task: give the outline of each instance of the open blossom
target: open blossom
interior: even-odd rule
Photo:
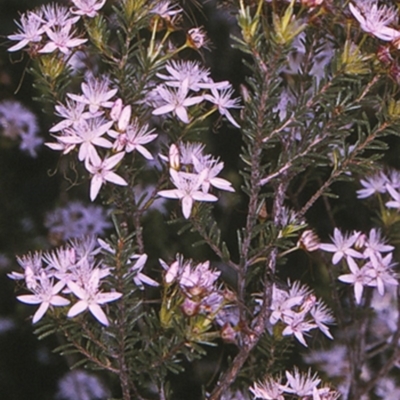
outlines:
[[[71,48],[79,46],[87,41],[87,39],[73,38],[74,32],[71,32],[72,25],[70,23],[61,27],[53,29],[45,27],[45,31],[47,35],[50,40],[43,48],[39,50],[39,53],[51,53],[58,49],[58,50],[67,55],[71,52]]]
[[[127,153],[133,152],[135,150],[148,160],[152,160],[153,158],[152,154],[142,145],[144,145],[149,143],[156,139],[158,135],[153,133],[153,130],[148,130],[148,125],[141,126],[138,120],[135,119],[132,123],[128,124],[125,126],[120,123],[121,119],[120,118],[118,125],[119,129],[125,128],[124,131],[119,132],[112,130],[109,131],[108,134],[115,139],[114,147],[116,151],[121,151],[123,150]],[[124,117],[123,112],[120,117]]]
[[[267,378],[264,382],[254,383],[253,387],[250,387],[250,390],[254,396],[254,398],[268,400],[284,400],[283,391],[281,387],[281,379],[277,379]]]
[[[323,243],[320,244],[320,249],[329,252],[333,252],[334,254],[332,260],[332,264],[337,264],[344,256],[348,259],[352,257],[357,258],[363,258],[363,255],[359,252],[353,249],[352,247],[356,242],[359,236],[356,232],[350,235],[346,234],[343,235],[339,229],[335,228],[334,231],[334,235],[332,238],[333,244]]]
[[[114,172],[113,171],[114,167],[121,161],[125,154],[124,152],[120,152],[103,160],[95,153],[92,159],[86,163],[86,168],[92,175],[90,190],[90,198],[93,202],[98,194],[102,185],[107,181],[115,184],[125,186],[129,184],[121,177]]]
[[[180,172],[170,168],[170,173],[171,179],[176,188],[176,189],[158,191],[158,195],[164,197],[172,199],[177,199],[181,200],[182,206],[182,213],[187,220],[190,216],[194,201],[208,201],[213,202],[218,200],[216,196],[204,192],[200,190],[205,174],[206,173],[196,174]]]
[[[87,82],[82,83],[81,88],[83,94],[79,95],[68,93],[67,94],[68,97],[78,102],[88,105],[90,113],[96,113],[101,107],[106,108],[111,108],[115,103],[110,99],[117,93],[118,89],[109,89],[110,82],[107,77],[96,78],[92,76],[88,78]]]
[[[147,285],[155,287],[159,286],[158,282],[157,282],[141,272],[142,271],[144,267],[148,257],[146,253],[141,255],[136,255],[129,257],[132,259],[136,259],[136,260],[132,267],[130,267],[130,271],[135,273],[133,280],[137,286],[141,289],[145,288],[144,287],[143,284],[147,284]]]
[[[209,193],[210,185],[219,189],[234,192],[234,190],[230,182],[222,178],[216,177],[224,167],[224,163],[207,156],[199,159],[193,156],[193,163],[195,172],[199,174],[204,173],[204,178],[202,184],[202,189],[204,193]]]
[[[388,183],[386,186],[387,191],[388,191],[392,198],[393,199],[389,201],[384,205],[389,208],[393,208],[400,209],[400,193],[390,185]]]
[[[230,108],[240,108],[242,107],[238,104],[239,100],[238,98],[232,99],[233,90],[229,87],[220,89],[213,87],[211,87],[211,94],[205,94],[204,99],[212,103],[216,106],[218,110],[221,115],[226,117],[233,126],[240,128],[240,125],[235,121],[233,117],[229,111]]]
[[[69,8],[55,4],[50,3],[43,6],[40,9],[43,13],[41,17],[43,24],[43,28],[51,28],[57,26],[62,27],[69,24],[72,25],[78,21],[80,17],[78,16],[73,16],[70,11]]]
[[[386,175],[382,171],[378,173],[366,178],[367,179],[361,179],[360,182],[364,189],[357,190],[357,198],[361,199],[369,197],[377,193],[384,193],[387,191],[386,186],[388,179]]]
[[[92,270],[90,276],[82,286],[77,283],[72,281],[68,282],[68,286],[72,293],[79,298],[79,301],[72,306],[68,313],[68,317],[73,317],[88,309],[97,320],[102,324],[108,326],[109,324],[108,318],[100,306],[106,303],[114,301],[120,298],[122,294],[118,292],[109,292],[105,293],[100,290],[101,278],[101,270],[96,268]]]
[[[156,89],[156,93],[161,101],[161,106],[160,106],[153,110],[152,115],[160,115],[169,113],[173,112],[181,121],[185,123],[189,123],[189,117],[186,108],[192,105],[197,104],[203,101],[203,96],[198,96],[188,97],[189,88],[188,86],[189,82],[188,79],[185,79],[180,87],[176,89],[161,85]]]
[[[57,294],[65,287],[65,283],[60,281],[55,284],[53,282],[48,276],[43,269],[39,278],[38,285],[32,289],[33,294],[29,294],[17,296],[17,299],[22,302],[28,304],[40,304],[39,308],[35,313],[33,317],[33,323],[38,322],[44,315],[50,306],[64,306],[69,305],[70,301]]]
[[[356,303],[360,305],[363,292],[364,286],[370,286],[373,279],[370,269],[366,266],[359,268],[355,261],[350,257],[347,260],[348,265],[351,273],[349,274],[339,275],[338,279],[342,282],[354,285],[354,291]]]
[[[72,8],[72,13],[79,15],[86,16],[91,18],[95,17],[98,13],[98,12],[104,5],[106,1],[107,0],[72,0],[73,3],[75,7]]]
[[[38,43],[41,41],[44,30],[41,16],[33,12],[29,12],[26,14],[21,15],[20,23],[16,23],[19,27],[19,33],[10,35],[8,36],[9,40],[18,41],[18,43],[8,49],[9,52],[13,52],[19,50],[32,43]]]
[[[113,121],[107,121],[102,118],[93,118],[91,119],[85,119],[73,129],[71,128],[64,130],[62,136],[57,136],[58,141],[66,145],[74,146],[79,145],[78,159],[81,161],[93,161],[97,155],[96,146],[107,148],[112,148],[112,143],[107,139],[102,136],[111,128]]]
[[[350,11],[360,24],[361,29],[368,33],[370,33],[382,40],[387,41],[391,41],[400,37],[400,32],[388,26],[389,25],[396,21],[397,15],[397,11],[394,7],[390,7],[385,5],[379,5],[376,0],[363,0],[356,2],[356,6],[352,3],[349,4]]]

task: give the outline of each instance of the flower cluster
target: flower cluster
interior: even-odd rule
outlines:
[[[148,94],[148,103],[154,108],[153,115],[171,114],[187,125],[192,120],[188,111],[188,107],[207,101],[213,105],[212,112],[218,110],[221,116],[225,116],[233,126],[240,128],[239,124],[235,121],[229,110],[231,108],[240,108],[239,99],[232,99],[233,90],[229,82],[225,81],[221,82],[214,82],[210,76],[209,70],[201,67],[199,63],[194,61],[170,61],[166,66],[167,74],[158,73],[157,75],[163,82]]]
[[[211,268],[209,260],[195,265],[191,260],[184,260],[183,257],[178,255],[175,261],[169,265],[160,259],[160,263],[165,271],[164,276],[164,284],[168,289],[163,304],[163,314],[164,323],[168,323],[171,318],[177,318],[176,310],[180,309],[184,316],[193,318],[193,334],[199,337],[211,328],[211,326],[214,321],[218,323],[217,318],[221,312],[232,300],[230,292],[226,290],[221,290],[217,285],[217,281],[221,273]],[[221,337],[228,327],[222,326]]]
[[[50,149],[61,151],[66,154],[79,147],[78,158],[84,165],[86,169],[91,175],[90,199],[94,202],[104,182],[109,182],[123,186],[127,185],[127,181],[114,172],[126,154],[135,150],[148,159],[154,158],[144,145],[154,140],[158,136],[149,130],[147,125],[141,126],[137,119],[131,117],[131,105],[124,105],[121,99],[114,99],[118,89],[110,88],[111,83],[108,78],[104,76],[97,78],[90,75],[81,86],[82,94],[68,93],[66,104],[60,104],[56,106],[57,114],[64,119],[50,129],[57,141],[56,143],[45,143]],[[99,154],[100,149],[109,151],[104,157]],[[118,153],[112,154],[113,151]]]
[[[343,234],[339,229],[335,228],[331,243],[322,243],[319,248],[325,251],[334,253],[332,260],[333,264],[337,264],[343,259],[346,263],[351,273],[340,275],[338,279],[342,282],[354,285],[354,290],[356,302],[360,305],[362,298],[364,286],[377,288],[379,294],[383,295],[387,286],[397,286],[398,284],[393,268],[396,264],[392,262],[394,247],[387,244],[381,236],[380,231],[374,228],[371,229],[368,236],[360,232],[354,232],[350,234]]]
[[[224,164],[210,155],[203,153],[204,147],[201,143],[182,143],[178,145],[171,145],[169,151],[169,157],[161,156],[162,159],[169,162],[169,171],[171,180],[176,189],[164,190],[159,191],[158,195],[166,198],[177,199],[181,200],[183,214],[186,219],[190,217],[194,201],[201,201],[214,202],[218,200],[216,196],[209,193],[211,186],[226,191],[235,192],[230,182],[217,176],[223,168]]]
[[[11,279],[24,280],[26,288],[32,294],[25,294],[17,296],[18,301],[29,304],[41,304],[33,317],[33,323],[38,322],[51,306],[68,306],[72,301],[76,301],[67,313],[67,317],[74,317],[88,309],[95,318],[103,325],[108,325],[109,321],[101,306],[120,298],[122,294],[115,291],[104,292],[102,288],[105,278],[110,275],[111,269],[99,262],[98,255],[101,249],[97,244],[93,236],[86,239],[71,241],[69,245],[44,253],[39,252],[18,257],[18,261],[24,272],[13,272],[8,275]]]
[[[103,207],[92,204],[86,205],[79,201],[71,201],[64,206],[58,207],[53,210],[46,213],[44,224],[48,231],[48,236],[51,243],[59,244],[73,238],[78,238],[91,235],[96,236],[100,236],[104,234],[106,229],[110,229],[111,225],[108,219],[107,211]]]
[[[37,157],[37,150],[43,143],[43,139],[38,134],[38,125],[36,117],[33,113],[20,103],[12,100],[8,100],[0,102],[0,131],[1,135],[8,140],[15,141],[19,141],[19,148],[33,157]]]
[[[21,15],[20,22],[16,24],[19,26],[19,32],[8,36],[10,40],[19,42],[8,49],[9,52],[14,52],[22,49],[28,46],[28,51],[32,54],[39,53],[52,53],[59,50],[63,55],[69,56],[74,48],[76,48],[87,42],[87,39],[80,38],[74,27],[79,19],[84,15],[91,17],[95,16],[95,12],[104,5],[105,0],[100,1],[94,0],[74,0],[75,7],[70,9],[66,7],[56,4],[50,4],[42,6],[34,11],[30,11]]]
[[[271,315],[269,321],[273,326],[279,323],[282,325],[282,336],[288,336],[293,335],[300,343],[307,347],[304,334],[314,329],[319,328],[328,338],[333,339],[326,324],[333,324],[334,320],[332,314],[323,302],[317,298],[308,287],[297,282],[292,283],[288,282],[289,287],[286,289],[279,288],[274,283],[271,307]]]
[[[306,373],[302,373],[296,367],[293,372],[285,371],[286,380],[279,376],[278,378],[268,377],[265,381],[254,384],[250,389],[255,399],[276,400],[294,399],[327,400],[334,400],[339,397],[339,393],[326,386],[320,386],[321,380],[316,374],[312,375],[310,370]]]

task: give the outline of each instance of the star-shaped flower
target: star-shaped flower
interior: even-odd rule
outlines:
[[[170,173],[171,179],[176,188],[176,189],[158,191],[158,195],[163,197],[182,200],[182,211],[185,218],[188,219],[191,213],[194,201],[208,201],[213,202],[218,200],[216,196],[204,192],[200,190],[203,181],[205,177],[205,173],[198,174],[179,172],[173,169],[170,169]]]

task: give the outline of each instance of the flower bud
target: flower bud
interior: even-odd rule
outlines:
[[[221,329],[221,332],[220,332],[222,340],[228,343],[236,343],[236,332],[233,328],[229,323],[225,323]]]
[[[175,170],[179,170],[180,166],[180,157],[179,148],[174,144],[172,144],[169,149],[169,160],[170,168],[171,168]]]
[[[301,235],[298,241],[297,246],[302,249],[309,252],[315,251],[319,249],[320,242],[318,237],[313,230],[305,230]]]
[[[118,120],[118,130],[122,132],[126,130],[126,129],[129,124],[131,116],[131,107],[132,106],[128,105],[124,107]]]
[[[186,297],[181,307],[182,311],[186,316],[191,317],[197,314],[199,310],[200,304],[194,301],[187,297]]]
[[[111,109],[110,114],[110,118],[115,122],[119,120],[120,116],[122,111],[123,103],[121,98],[118,98],[114,103]]]

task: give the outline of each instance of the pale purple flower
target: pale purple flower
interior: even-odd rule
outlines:
[[[221,273],[220,271],[212,270],[210,267],[210,262],[206,260],[206,262],[198,264],[194,266],[190,263],[185,264],[179,277],[179,284],[183,290],[191,296],[195,296],[204,295],[212,292],[214,288],[216,280],[217,280]]]
[[[100,269],[97,268],[92,270],[89,279],[81,286],[72,281],[68,282],[68,286],[72,293],[79,298],[79,301],[72,306],[67,315],[69,317],[74,317],[79,314],[88,309],[95,318],[103,325],[108,326],[109,324],[108,318],[100,306],[106,303],[114,301],[122,297],[122,293],[116,292],[109,292],[105,293],[100,291],[100,285],[101,273]]]
[[[17,23],[19,29],[19,33],[10,35],[7,38],[14,41],[18,41],[18,43],[8,49],[9,52],[13,52],[21,49],[29,44],[34,43],[38,43],[41,41],[44,30],[41,15],[30,11],[26,14],[21,15],[20,23]]]
[[[42,271],[40,276],[39,283],[36,287],[31,290],[35,294],[30,294],[17,296],[17,299],[22,302],[28,304],[40,304],[39,308],[35,313],[33,317],[33,322],[34,324],[40,320],[44,315],[50,306],[64,306],[69,305],[70,301],[58,295],[58,294],[63,288],[65,284],[63,282],[59,282],[54,285],[52,280],[48,277],[45,271]]]
[[[388,179],[386,175],[382,171],[364,179],[361,179],[360,182],[364,189],[357,190],[357,198],[361,199],[369,197],[377,193],[384,193],[387,191],[386,186]]]
[[[351,273],[349,274],[340,275],[338,278],[341,282],[352,284],[354,287],[355,298],[357,304],[360,304],[363,292],[364,286],[370,286],[373,279],[370,268],[366,265],[360,269],[352,257],[348,257],[347,262]]]
[[[158,282],[157,282],[141,272],[143,269],[147,260],[148,256],[145,254],[141,254],[140,256],[138,255],[133,256],[129,257],[132,259],[136,259],[135,263],[129,268],[130,272],[134,272],[135,274],[133,278],[134,283],[141,289],[145,288],[144,287],[143,284],[146,284],[150,286],[157,287],[159,286]]]
[[[380,255],[380,253],[385,253],[394,250],[394,247],[385,243],[385,241],[381,236],[381,231],[373,227],[370,231],[369,235],[366,239],[364,244],[365,248],[364,253],[363,253],[365,257],[370,257],[376,255]]]
[[[142,145],[144,145],[154,140],[158,135],[153,133],[155,130],[148,130],[148,125],[141,126],[138,120],[136,118],[132,123],[126,126],[125,132],[118,132],[111,129],[107,134],[115,139],[114,148],[117,151],[121,151],[123,150],[127,153],[133,152],[135,150],[148,160],[152,160],[153,158],[152,154]],[[122,113],[121,117],[125,116]]]
[[[63,131],[63,135],[56,137],[58,141],[66,145],[72,145],[74,146],[79,145],[78,159],[85,162],[89,161],[93,162],[95,156],[97,155],[96,146],[104,148],[112,148],[112,143],[107,139],[102,136],[111,128],[113,121],[107,121],[102,118],[93,118],[91,119],[84,119],[74,128],[69,128]]]
[[[38,285],[40,280],[40,276],[42,271],[42,252],[36,252],[32,254],[30,253],[17,258],[18,263],[23,269],[23,273],[13,271],[7,276],[11,279],[16,280],[20,280],[24,279],[27,289],[31,290],[35,289]]]
[[[302,398],[306,396],[312,396],[314,388],[318,386],[321,381],[316,374],[312,375],[310,369],[307,374],[301,373],[296,367],[293,372],[285,371],[285,373],[287,380],[287,385],[281,385],[281,389],[286,393],[292,394],[298,396]]]
[[[391,208],[395,208],[400,210],[400,193],[396,190],[389,184],[387,184],[386,187],[387,191],[388,191],[392,198],[392,200],[385,203],[386,207]]]
[[[308,347],[303,334],[317,327],[314,323],[304,320],[305,316],[304,313],[295,313],[293,312],[285,316],[283,320],[286,326],[282,332],[282,336],[294,335],[299,342],[306,347]]]
[[[335,227],[334,231],[334,235],[332,238],[333,244],[321,243],[320,248],[321,250],[334,253],[332,260],[332,264],[337,264],[344,256],[348,259],[352,257],[357,258],[363,258],[363,255],[359,252],[353,249],[352,247],[356,242],[358,238],[359,234],[358,233],[348,234],[343,235],[339,229]]]
[[[113,168],[122,160],[125,154],[124,152],[120,152],[103,160],[96,153],[92,156],[94,157],[86,163],[86,169],[92,174],[90,190],[90,198],[93,202],[98,194],[102,185],[107,181],[118,185],[125,186],[129,184],[121,177],[114,172],[113,173]]]
[[[112,108],[114,102],[109,100],[117,93],[118,89],[109,89],[110,82],[107,77],[96,78],[91,75],[86,82],[82,83],[81,88],[84,95],[79,95],[68,93],[67,94],[68,97],[78,102],[88,105],[90,113],[95,114],[101,107],[106,108]]]
[[[248,389],[252,392],[254,399],[273,400],[284,400],[283,391],[281,387],[281,379],[274,379],[270,377],[261,382],[255,383]]]
[[[358,21],[362,30],[375,36],[384,41],[391,41],[400,37],[400,32],[387,26],[393,23],[396,23],[397,15],[397,11],[394,7],[390,7],[385,5],[379,5],[376,0],[363,0],[357,2],[356,5],[350,3],[349,6],[351,12]]]
[[[368,284],[368,286],[377,287],[378,293],[382,296],[385,291],[385,285],[396,286],[399,285],[394,272],[393,273],[393,268],[396,264],[392,262],[392,258],[393,254],[391,252],[384,257],[379,253],[372,255],[371,259],[369,273],[371,280]]]
[[[106,1],[107,0],[72,0],[72,3],[73,1],[75,7],[72,8],[72,13],[79,15],[86,16],[91,18],[95,17],[98,13],[98,12],[104,5]]]
[[[151,14],[155,14],[159,16],[164,19],[169,20],[182,12],[182,10],[179,6],[179,5],[174,2],[172,5],[170,0],[156,0],[153,7],[150,11]]]
[[[76,32],[71,32],[72,24],[70,23],[61,27],[53,28],[53,29],[45,27],[45,31],[47,35],[50,40],[38,53],[51,53],[58,49],[61,52],[66,55],[70,54],[72,48],[79,46],[87,41],[87,39],[81,39],[72,37]]]
[[[193,156],[193,164],[195,172],[199,174],[204,172],[204,178],[202,184],[202,189],[204,193],[209,193],[210,185],[219,189],[228,191],[233,192],[235,191],[232,186],[230,182],[222,178],[216,177],[220,173],[224,166],[224,162],[217,162],[220,161],[209,157],[203,157],[199,159]]]
[[[182,206],[182,213],[187,220],[190,216],[194,201],[204,201],[213,202],[218,200],[216,196],[204,192],[200,190],[204,178],[204,174],[199,175],[190,173],[180,172],[170,169],[170,174],[172,182],[175,185],[176,189],[158,191],[158,195],[164,197],[172,199],[177,199],[181,200]]]
[[[181,86],[186,79],[188,88],[188,89],[196,92],[203,88],[201,84],[209,81],[209,70],[205,69],[200,66],[199,62],[195,61],[187,61],[177,60],[179,61],[172,60],[167,63],[165,68],[170,75],[166,75],[161,73],[157,73],[158,77],[164,80],[166,85],[177,88]]]
[[[76,128],[84,120],[100,116],[102,114],[99,112],[93,115],[85,110],[85,104],[68,99],[66,101],[66,105],[60,104],[55,106],[56,112],[57,110],[57,115],[64,119],[58,123],[51,128],[49,132],[58,132],[67,128],[71,127]]]
[[[333,337],[330,332],[326,324],[334,324],[334,319],[332,313],[324,303],[320,301],[317,301],[316,305],[310,309],[310,313],[314,321],[317,326],[328,338],[333,339]]]
[[[46,213],[44,224],[48,230],[50,239],[61,240],[65,241],[73,238],[77,238],[89,235],[103,235],[106,229],[110,228],[112,225],[109,220],[109,212],[103,207],[93,204],[85,204],[79,201],[71,201],[64,205]]]
[[[70,12],[69,8],[58,4],[50,3],[51,4],[43,5],[40,9],[43,13],[41,17],[44,27],[49,28],[56,26],[62,27],[69,24],[73,25],[79,20],[80,16],[73,16]]]
[[[180,87],[176,89],[174,88],[170,88],[164,85],[160,85],[156,90],[158,95],[161,100],[161,106],[153,110],[152,115],[160,115],[169,113],[173,113],[183,122],[187,124],[190,120],[186,108],[192,105],[197,104],[203,101],[203,96],[188,97],[188,83],[189,85],[188,79],[185,79]]]
[[[226,117],[231,123],[234,127],[240,128],[240,125],[236,122],[232,116],[229,111],[230,108],[242,108],[239,104],[239,98],[232,99],[233,90],[229,87],[221,89],[218,89],[212,86],[211,91],[212,94],[205,94],[204,99],[212,103],[216,106],[218,110],[221,115]]]

